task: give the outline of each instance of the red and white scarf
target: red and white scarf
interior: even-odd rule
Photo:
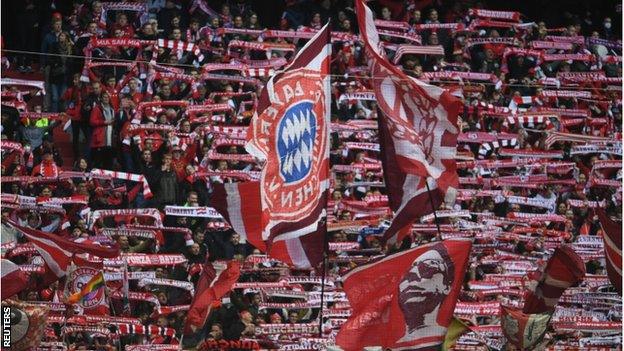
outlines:
[[[143,195],[145,199],[149,199],[153,196],[147,180],[144,175],[139,174],[135,174],[123,172],[99,169],[92,169],[91,172],[92,175],[108,176],[115,179],[119,179],[136,182],[141,182],[143,185]]]
[[[197,207],[175,206],[165,206],[165,215],[170,216],[174,216],[193,217],[202,218],[221,219],[223,218],[214,208],[210,207]]]

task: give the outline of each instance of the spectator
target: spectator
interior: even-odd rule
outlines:
[[[73,74],[73,67],[71,55],[73,55],[73,44],[70,40],[69,35],[65,32],[61,32],[58,36],[56,42],[52,44],[50,52],[52,54],[46,62],[48,66],[46,70],[49,70],[49,83],[51,90],[51,112],[60,112],[59,103],[64,94],[68,84]]]
[[[90,147],[93,160],[93,164],[95,168],[112,169],[114,155],[113,150],[113,126],[115,122],[115,111],[112,105],[110,95],[105,91],[101,96],[101,101],[93,107],[90,117],[90,125],[92,129],[92,134]]]
[[[37,48],[36,45],[37,41],[36,36],[37,30],[39,25],[38,20],[40,8],[35,0],[26,0],[17,3],[19,6],[16,12],[16,17],[18,26],[17,31],[17,36],[16,41],[18,50],[29,52],[35,52]],[[32,72],[32,62],[31,55],[26,54],[22,54],[17,57],[19,71],[25,73]]]
[[[69,115],[71,119],[72,133],[72,140],[74,159],[75,161],[82,155],[80,151],[80,131],[82,133],[84,140],[88,140],[89,126],[82,118],[81,112],[83,100],[86,99],[88,93],[85,86],[80,80],[80,74],[73,74],[71,85],[63,94],[62,99],[67,115]]]

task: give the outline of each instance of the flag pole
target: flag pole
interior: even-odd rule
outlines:
[[[323,254],[322,269],[321,292],[320,306],[319,317],[319,337],[322,338],[323,328],[323,318],[324,302],[325,282],[326,278],[327,258],[327,247],[328,245],[327,232],[326,229],[324,233],[323,246]],[[327,229],[327,216],[325,222],[325,226]]]
[[[70,311],[71,308],[73,313],[74,304],[67,304],[68,293],[67,288],[68,290],[69,280],[75,269],[74,261],[75,253],[73,253],[72,256],[70,265],[69,270],[65,276],[65,279],[63,287],[63,294],[62,296],[64,305],[66,306],[66,310],[64,316],[63,324],[61,328],[63,332],[63,342],[67,344],[67,335],[64,331],[67,324],[67,315]]]
[[[327,210],[325,210],[325,219],[324,223],[325,229],[323,232],[323,254],[322,269],[321,292],[320,306],[319,317],[319,338],[322,338],[323,330],[323,323],[324,301],[325,286],[327,265],[328,258],[327,256],[328,248],[328,244],[327,221],[328,221]],[[330,67],[328,67],[328,72],[327,79],[330,82],[325,86],[329,86],[329,91],[326,91],[325,94],[331,94],[331,83],[332,77]],[[329,191],[327,188],[325,191],[325,208],[328,209],[329,199]],[[327,27],[331,31],[332,27],[331,23],[331,19],[329,17]],[[331,44],[331,33],[327,43],[327,44]],[[328,157],[327,163],[331,163],[331,158]],[[328,166],[328,174],[331,178],[331,173]],[[329,128],[331,130],[331,122]],[[327,121],[327,115],[326,118]]]
[[[431,206],[433,211],[435,224],[436,224],[438,236],[439,236],[439,240],[442,240],[442,238],[440,226],[437,215],[436,209],[434,205],[433,198],[431,194],[431,191],[428,182],[428,177],[425,181],[426,186],[430,203]]]
[[[102,276],[104,280],[104,284],[103,288],[104,296],[105,300],[108,302],[112,316],[117,316],[117,314],[112,300],[109,294],[108,293],[108,288],[106,285],[106,280],[104,279],[104,275],[102,275]],[[118,351],[122,351],[121,341],[120,337],[115,343]],[[125,262],[125,257],[124,260]]]

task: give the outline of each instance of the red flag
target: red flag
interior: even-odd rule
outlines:
[[[458,133],[457,117],[462,106],[461,102],[444,89],[424,83],[405,74],[397,67],[388,61],[382,48],[371,10],[365,5],[363,0],[356,1],[359,28],[366,48],[372,75],[372,81],[379,108],[382,112],[379,117],[380,141],[385,180],[388,188],[390,208],[395,212],[395,218],[383,237],[391,243],[401,241],[399,230],[410,224],[418,217],[433,212],[425,182],[429,183],[435,207],[447,196],[453,197],[458,183],[455,159]]]
[[[283,71],[270,78],[260,97],[257,113],[252,120],[248,132],[246,150],[264,163],[260,184],[260,193],[262,212],[263,239],[267,242],[269,250],[273,242],[299,237],[317,231],[322,218],[325,218],[326,197],[329,186],[329,123],[331,98],[329,70],[331,56],[330,31],[328,23],[300,50],[291,64]]]
[[[184,330],[184,334],[189,334],[194,332],[203,326],[209,314],[212,303],[219,300],[223,296],[230,291],[240,276],[240,264],[233,260],[228,262],[226,269],[218,273],[215,270],[212,263],[206,263],[204,269],[197,285],[195,296],[188,312]]]
[[[262,251],[267,253],[267,245],[262,238],[260,200],[260,187],[258,182],[241,182],[237,183],[213,184],[213,192],[209,204],[216,209],[232,227],[234,231],[255,247]],[[323,248],[322,236],[311,234],[302,237],[273,242],[268,253],[270,257],[281,261],[291,266],[302,267],[312,267],[322,260]]]
[[[2,259],[0,268],[1,274],[1,283],[2,287],[1,292],[1,299],[4,300],[20,292],[28,287],[29,278],[27,274],[19,269],[19,266],[12,262],[6,259]]]
[[[361,350],[367,346],[380,346],[384,348],[411,349],[436,346],[442,344],[455,307],[467,266],[471,244],[469,240],[458,239],[436,242],[394,254],[376,262],[355,269],[343,277],[345,291],[353,311],[351,316],[342,327],[336,338],[336,343],[345,350]]]
[[[528,291],[525,297],[525,302],[522,313],[529,314],[542,313],[544,312],[553,313],[557,304],[559,299],[566,289],[581,282],[585,275],[585,266],[583,261],[569,245],[563,245],[557,248],[547,263],[541,278],[534,291]]]
[[[216,185],[211,205],[217,209],[237,232],[260,250],[266,250],[269,256],[298,267],[315,267],[322,259],[323,240],[326,232],[325,218],[329,184],[329,129],[330,103],[329,68],[331,48],[329,28],[326,24],[300,51],[288,67],[270,79],[259,100],[258,112],[249,128],[246,151],[263,161],[264,165],[260,182]]]
[[[218,211],[231,226],[234,231],[251,244],[258,249],[264,252],[266,251],[266,245],[262,238],[260,192],[259,182],[239,182],[237,183],[217,183],[213,184],[213,192],[210,198],[210,205]]]
[[[114,247],[106,247],[87,242],[81,243],[68,240],[59,236],[34,229],[18,225],[12,222],[8,223],[22,233],[31,241],[44,260],[49,269],[59,278],[65,275],[70,264],[74,254],[81,254],[85,253],[90,254],[104,258],[116,258],[119,254],[119,247],[116,243]]]
[[[603,229],[603,236],[606,261],[607,274],[612,284],[621,295],[622,293],[622,224],[611,219],[604,210],[599,208],[596,211]]]
[[[520,350],[531,350],[541,341],[547,329],[551,317],[551,313],[545,313],[527,314],[523,313],[519,310],[514,310],[501,305],[501,324],[503,332],[508,341]]]

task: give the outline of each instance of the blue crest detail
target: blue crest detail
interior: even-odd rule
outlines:
[[[290,107],[285,113],[279,122],[277,140],[277,151],[279,158],[280,173],[286,184],[299,181],[306,177],[309,173],[312,167],[314,142],[316,137],[316,129],[317,121],[313,109],[314,103],[307,101],[303,101]]]

